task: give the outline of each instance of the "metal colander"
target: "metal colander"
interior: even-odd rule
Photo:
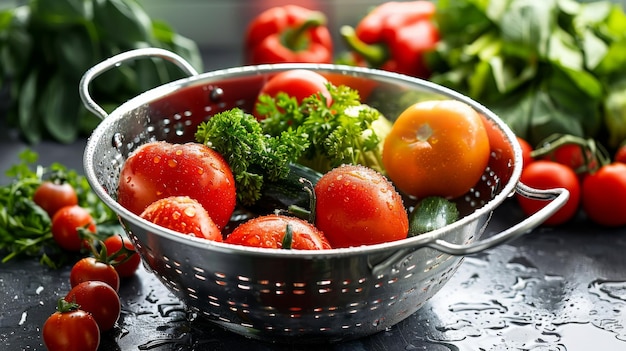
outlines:
[[[415,312],[449,280],[461,263],[464,255],[485,250],[532,230],[564,204],[569,195],[563,188],[544,191],[529,188],[518,181],[522,167],[521,150],[511,130],[496,116],[484,107],[462,95],[426,81],[384,71],[336,65],[290,64],[248,66],[197,74],[189,64],[175,54],[159,49],[140,49],[120,54],[102,62],[86,72],[80,85],[81,98],[89,110],[103,118],[89,139],[84,154],[86,176],[96,194],[119,215],[120,220],[148,269],[193,312],[239,334],[268,341],[329,342],[358,338],[378,332],[399,322]],[[207,241],[174,232],[155,225],[131,213],[116,202],[117,185],[121,168],[130,153],[144,143],[157,140],[176,142],[192,141],[198,124],[216,113],[235,107],[250,111],[260,88],[274,74],[294,67],[315,70],[336,84],[345,84],[359,90],[367,103],[377,108],[391,120],[406,106],[403,102],[437,98],[456,99],[468,103],[482,115],[490,136],[491,158],[482,178],[471,191],[456,200],[463,216],[458,221],[433,232],[399,241],[368,246],[317,251],[280,250],[245,247]],[[137,58],[158,58],[172,61],[187,73],[189,77],[154,88],[124,103],[108,115],[89,95],[89,85],[100,73]],[[541,211],[510,228],[487,238],[481,238],[493,210],[516,191],[528,197],[550,200]]]

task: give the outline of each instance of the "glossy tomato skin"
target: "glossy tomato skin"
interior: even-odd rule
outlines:
[[[291,227],[292,235],[291,249],[306,250],[313,250],[330,249],[331,247],[328,241],[322,232],[310,223],[301,219],[288,216],[272,214],[258,217],[249,220],[236,227],[227,237],[225,242],[233,244],[256,247],[280,249],[283,248],[282,243],[286,233],[287,224]]]
[[[49,181],[45,181],[39,186],[38,186],[33,195],[33,201],[47,212],[51,219],[57,211],[63,207],[68,206],[73,206],[78,204],[78,198],[75,189],[68,183],[62,183]]]
[[[302,69],[295,69],[281,72],[270,78],[264,85],[258,95],[260,96],[265,94],[274,97],[281,91],[296,99],[300,103],[304,99],[318,93],[325,97],[327,102],[327,106],[332,105],[332,99],[329,91],[326,85],[328,81],[325,77],[314,71]],[[254,114],[257,119],[263,119],[255,109]]]
[[[100,343],[100,331],[98,325],[93,316],[89,313],[80,309],[67,312],[54,312],[45,322],[42,329],[42,337],[45,345],[48,351],[96,351]]]
[[[582,184],[582,202],[584,211],[592,221],[601,225],[609,227],[616,227],[626,225],[626,164],[619,162],[615,162],[604,166],[594,173],[586,176]]]
[[[96,225],[89,211],[84,208],[77,205],[66,206],[58,210],[52,218],[51,225],[51,230],[53,237],[58,245],[65,250],[70,251],[77,252],[84,248],[88,247],[86,239],[80,237],[78,228],[85,228],[92,233],[96,233]]]
[[[151,222],[166,228],[185,234],[209,240],[218,241],[222,241],[222,235],[220,229],[214,222],[207,212],[198,201],[186,196],[174,196],[157,200],[151,204],[141,213],[141,217]]]
[[[465,194],[478,182],[486,167],[490,156],[490,147],[487,132],[478,113],[465,103],[452,100],[418,102],[402,112],[394,123],[391,131],[385,139],[383,149],[383,163],[388,176],[400,191],[418,198],[437,196],[452,198]]]
[[[544,222],[544,224],[553,226],[562,224],[572,219],[577,213],[579,208],[581,195],[581,188],[579,179],[576,173],[569,167],[563,164],[557,162],[544,160],[537,160],[532,163],[523,169],[520,180],[524,184],[537,189],[566,188],[569,192],[569,198],[566,204]],[[518,194],[516,197],[524,213],[529,216],[537,212],[547,204],[547,201],[529,199]]]
[[[93,257],[85,257],[75,263],[70,272],[70,285],[74,287],[83,282],[88,281],[100,281],[109,284],[115,291],[119,291],[120,283],[119,275],[113,266],[107,263],[99,261]]]
[[[81,310],[91,313],[96,321],[101,332],[110,330],[114,327],[119,317],[121,310],[121,303],[118,294],[109,284],[99,281],[85,281],[72,288],[64,298],[67,302],[79,304]]]
[[[171,196],[188,196],[200,202],[217,225],[222,228],[227,224],[236,204],[235,183],[232,173],[227,163],[221,155],[207,146],[197,143],[173,144],[160,141],[142,145],[126,160],[121,171],[118,192],[118,203],[139,216],[147,206],[159,199]]]
[[[323,232],[333,248],[338,248],[382,243],[406,238],[408,233],[408,216],[401,197],[390,182],[382,175],[370,168],[358,165],[345,165],[334,169],[324,174],[315,186],[316,206],[316,226]]]
[[[534,159],[531,155],[532,150],[533,152],[533,147],[527,141],[520,137],[517,137],[517,140],[520,145],[522,151],[522,155],[523,167],[525,167],[534,161]]]
[[[121,279],[133,276],[141,263],[141,258],[137,252],[134,252],[128,260],[120,264],[114,264],[114,267]],[[127,250],[135,250],[134,246],[128,238],[118,235],[114,235],[107,238],[103,242],[107,250],[107,254],[110,256],[118,252],[122,248],[122,244]],[[125,259],[127,255],[122,255],[115,261],[119,262]]]

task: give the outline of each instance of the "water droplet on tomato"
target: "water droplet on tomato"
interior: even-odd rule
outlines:
[[[175,151],[175,153],[178,157],[179,156],[183,154],[183,150],[178,149],[178,150]]]
[[[204,173],[204,169],[202,167],[198,167],[197,170],[198,175],[203,175]]]
[[[168,160],[168,166],[172,168],[175,168],[177,165],[177,161],[173,159],[169,159],[171,160]]]
[[[156,164],[160,163],[161,159],[161,157],[160,156],[156,156],[153,158],[153,162]]]
[[[184,214],[189,217],[194,217],[196,214],[197,213],[195,208],[191,207],[188,207],[184,209]]]

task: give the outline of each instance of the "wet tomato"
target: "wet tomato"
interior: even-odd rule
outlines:
[[[118,192],[118,202],[133,213],[140,215],[146,207],[159,199],[172,196],[188,196],[200,202],[215,223],[221,228],[227,224],[236,204],[235,183],[232,173],[227,163],[221,155],[207,146],[197,143],[174,144],[163,142],[152,142],[141,146],[126,160],[121,171]]]
[[[45,181],[40,185],[38,186],[33,195],[33,201],[47,212],[51,219],[57,211],[63,207],[77,205],[78,203],[78,198],[75,190],[69,183],[61,182]]]
[[[80,309],[92,314],[98,325],[100,331],[106,331],[113,328],[119,317],[121,309],[121,303],[118,294],[109,284],[99,281],[85,281],[72,288],[64,298],[67,302],[74,303],[80,306]]]
[[[42,329],[42,337],[45,345],[48,351],[96,351],[100,343],[100,331],[97,322],[91,314],[85,311],[75,308],[73,309],[58,311],[52,314],[45,322]]]
[[[315,94],[319,94],[325,98],[328,106],[333,102],[329,91],[326,85],[328,81],[325,77],[311,70],[299,69],[295,69],[282,72],[277,74],[268,80],[264,85],[258,95],[268,95],[274,98],[279,92],[283,92],[294,98],[300,103],[302,100]],[[255,110],[254,114],[257,119],[265,118]]]
[[[85,281],[100,281],[108,284],[116,291],[118,291],[120,286],[120,279],[118,273],[112,265],[106,262],[103,262],[94,257],[85,257],[75,263],[70,272],[70,285],[74,287]]]
[[[477,183],[484,171],[490,157],[490,148],[488,136],[480,115],[468,105],[460,101],[445,100],[418,102],[402,112],[394,123],[391,131],[385,139],[382,158],[388,176],[400,191],[418,198],[430,196],[438,196],[450,198],[461,196],[467,192]]]
[[[585,177],[582,184],[582,202],[583,208],[589,219],[598,224],[610,227],[616,227],[626,225],[626,164],[619,162],[614,163],[602,166],[599,170]]]
[[[96,229],[96,225],[91,215],[88,210],[77,205],[66,206],[58,210],[52,218],[51,225],[51,231],[54,239],[59,246],[65,250],[77,252],[84,248],[88,248],[88,244],[89,240],[81,236],[80,230],[83,228],[90,232],[95,233]]]
[[[215,241],[222,241],[222,235],[219,228],[199,202],[189,197],[176,196],[161,199],[156,201],[150,205],[141,213],[141,217],[153,223],[180,233]]]
[[[384,176],[370,168],[356,165],[346,165],[334,169],[323,175],[315,186],[316,206],[316,217],[315,224],[324,234],[333,248],[337,248],[382,243],[406,238],[408,233],[408,216],[403,205],[402,199],[391,183]]]
[[[138,268],[141,262],[141,259],[138,253],[135,252],[130,254],[128,260],[126,254],[117,255],[115,260],[112,263],[120,278],[126,278],[134,275]],[[114,235],[105,239],[103,243],[106,247],[109,256],[117,254],[122,248],[123,245],[128,251],[135,250],[134,246],[129,239],[120,235]]]
[[[566,204],[544,222],[545,225],[557,225],[565,223],[574,217],[579,209],[581,189],[579,179],[575,172],[569,167],[563,164],[557,162],[544,160],[537,160],[525,167],[522,172],[520,179],[521,182],[531,187],[539,189],[566,188],[569,192],[569,198]],[[531,215],[537,212],[547,204],[546,201],[531,199],[525,197],[518,194],[516,197],[522,209],[526,215]]]
[[[239,225],[227,237],[225,242],[238,245],[257,247],[280,249],[288,249],[311,250],[330,249],[331,247],[323,233],[312,224],[304,220],[298,218],[287,216],[274,214],[257,217],[249,220]],[[290,236],[287,235],[287,226],[291,232]]]

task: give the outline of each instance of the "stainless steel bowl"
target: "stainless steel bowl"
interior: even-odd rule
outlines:
[[[335,65],[300,64],[281,64],[240,67],[199,74],[180,57],[161,49],[140,49],[120,54],[97,65],[85,73],[80,85],[81,96],[87,108],[101,117],[102,121],[90,137],[84,153],[84,165],[87,178],[97,195],[118,214],[121,222],[147,266],[191,311],[239,334],[270,341],[309,342],[330,342],[356,338],[378,332],[397,323],[415,312],[447,282],[462,262],[464,255],[485,250],[530,231],[540,224],[566,202],[569,193],[563,189],[541,190],[532,189],[519,182],[522,165],[521,150],[512,131],[491,111],[461,94],[423,80],[379,70]],[[294,68],[315,70],[337,84],[345,84],[361,91],[366,103],[378,108],[391,120],[404,106],[404,101],[439,98],[454,99],[466,102],[482,115],[490,138],[491,158],[479,183],[469,192],[456,200],[463,216],[457,222],[429,233],[399,241],[368,246],[317,251],[278,250],[243,247],[197,239],[159,227],[131,213],[115,201],[120,171],[128,155],[143,143],[156,140],[175,142],[192,141],[198,124],[218,112],[237,107],[250,111],[260,88],[275,73]],[[98,75],[127,61],[142,58],[162,58],[173,62],[187,73],[189,77],[154,88],[126,102],[109,114],[103,111],[89,94],[89,85]],[[515,192],[534,198],[550,200],[541,211],[506,230],[486,238],[482,237],[494,209]]]

